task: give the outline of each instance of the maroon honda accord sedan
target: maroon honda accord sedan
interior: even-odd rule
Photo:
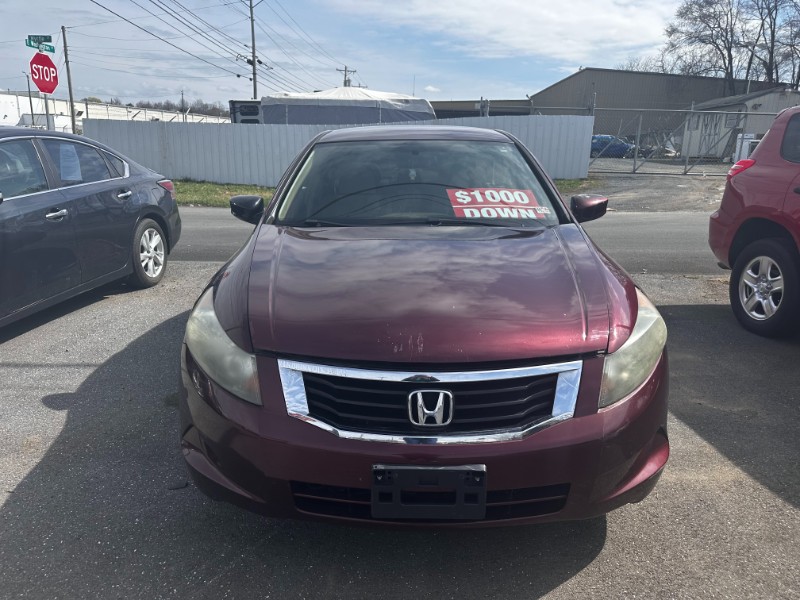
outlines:
[[[232,214],[255,225],[252,237],[213,278],[189,316],[182,354],[181,432],[182,452],[195,483],[207,494],[274,517],[297,517],[411,525],[480,526],[588,518],[643,499],[653,488],[668,459],[666,327],[658,311],[618,265],[594,245],[578,223],[604,215],[607,199],[580,194],[566,205],[532,154],[510,134],[482,129],[427,126],[392,126],[347,129],[320,134],[296,157],[267,206],[260,197],[242,196],[231,199]]]

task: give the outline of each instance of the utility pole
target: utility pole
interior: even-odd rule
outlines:
[[[77,133],[74,101],[69,59],[68,54],[68,50],[65,25],[61,27],[66,70],[70,107],[71,126],[73,135]]]
[[[257,73],[256,66],[257,68],[256,56],[256,47],[254,23],[254,5],[253,0],[249,0],[250,19],[251,31],[252,71],[253,91],[253,99],[258,100],[257,89]]]
[[[350,69],[345,64],[344,69],[335,69],[339,72],[345,73],[344,74],[343,87],[351,87],[351,81],[349,77],[348,78],[348,73],[353,74],[357,72],[356,70]]]
[[[28,94],[30,106],[31,116],[31,127],[35,126],[34,110],[33,107],[31,91],[29,74],[27,72],[23,71],[26,77],[27,83]]]

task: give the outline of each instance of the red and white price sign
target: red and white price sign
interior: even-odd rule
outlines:
[[[474,189],[448,189],[447,193],[456,216],[463,218],[502,218],[525,219],[538,219],[543,218],[550,213],[550,209],[539,205],[531,189],[485,188]]]

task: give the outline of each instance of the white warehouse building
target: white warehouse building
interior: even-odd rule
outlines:
[[[30,96],[26,92],[0,91],[0,126],[26,126],[72,133],[69,101],[45,96],[37,92],[31,92]],[[154,121],[200,123],[230,123],[230,118],[178,112],[81,101],[75,101],[75,114],[78,133],[83,131],[82,121],[89,118],[94,119],[137,121]]]

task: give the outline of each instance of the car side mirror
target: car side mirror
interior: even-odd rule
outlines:
[[[231,214],[237,218],[252,224],[258,224],[264,213],[264,202],[262,196],[250,195],[237,195],[230,198]]]
[[[579,222],[587,222],[601,217],[606,213],[608,201],[608,197],[594,194],[579,194],[571,197],[571,210],[575,218]]]

